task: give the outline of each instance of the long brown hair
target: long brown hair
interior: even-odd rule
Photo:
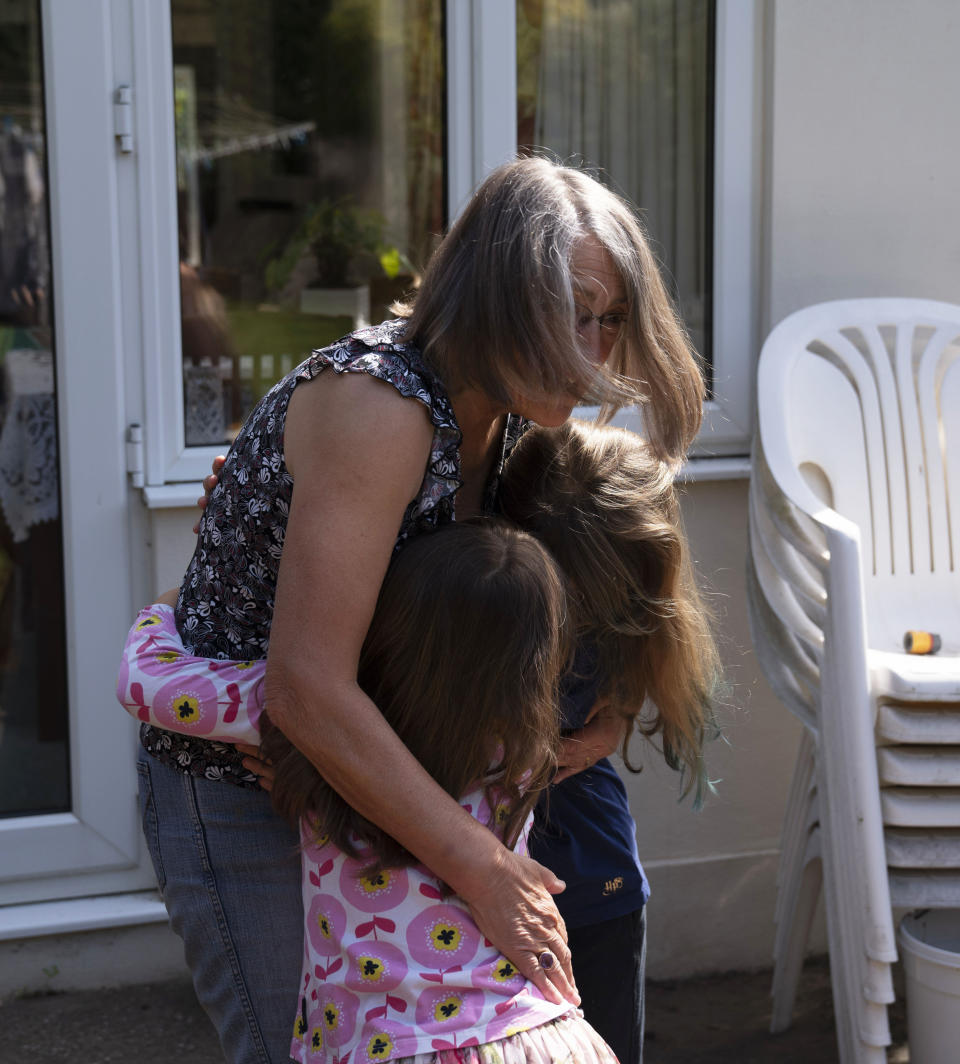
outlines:
[[[582,170],[532,156],[500,165],[485,179],[433,255],[412,304],[393,308],[409,318],[408,337],[418,345],[451,392],[473,386],[497,403],[509,404],[519,394],[561,395],[575,388],[577,397],[601,403],[600,421],[607,421],[620,406],[640,403],[652,446],[660,457],[678,461],[694,438],[701,422],[704,386],[698,358],[668,294],[641,223],[627,202]],[[574,256],[579,248],[593,240],[607,252],[622,281],[628,306],[627,320],[605,366],[599,370],[588,359],[576,330]],[[585,397],[576,381],[593,381]]]
[[[501,521],[455,523],[412,540],[401,549],[387,573],[361,656],[357,681],[419,762],[449,794],[457,799],[488,777],[491,809],[499,809],[498,832],[512,846],[530,809],[555,770],[559,727],[557,715],[557,683],[569,656],[565,584],[552,557],[533,537]],[[276,762],[276,777],[271,797],[278,812],[291,819],[310,814],[320,833],[329,835],[340,849],[357,857],[358,845],[371,851],[371,867],[398,867],[416,860],[393,839],[358,814],[322,778],[311,763],[275,728],[266,728],[261,748]]]
[[[696,586],[670,466],[657,459],[643,439],[627,431],[572,421],[556,429],[533,428],[520,440],[505,467],[501,487],[502,512],[546,544],[566,576],[578,634],[592,638],[598,646],[602,681],[601,692],[623,716],[637,720],[637,728],[648,737],[661,732],[664,754],[671,767],[689,769],[688,785],[702,785],[702,745],[706,728],[712,721],[710,704],[719,676],[719,661],[706,608]],[[624,761],[635,771],[628,758],[629,730],[623,745]],[[654,710],[651,718],[639,719],[645,703]]]

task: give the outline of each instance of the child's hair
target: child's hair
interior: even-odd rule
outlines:
[[[707,611],[696,587],[670,467],[656,458],[642,438],[624,430],[571,421],[556,429],[532,428],[518,443],[505,466],[501,486],[502,512],[546,544],[564,573],[578,636],[591,638],[598,648],[602,695],[625,717],[637,719],[646,699],[657,708],[654,717],[636,724],[647,737],[661,732],[664,756],[672,768],[690,769],[686,787],[703,784],[701,752],[705,729],[711,718],[710,704],[720,671]],[[630,770],[640,771],[628,762],[629,730],[623,744],[623,757]]]
[[[532,536],[501,521],[455,523],[411,540],[398,552],[387,573],[360,659],[358,681],[417,760],[449,794],[458,799],[484,780],[503,840],[512,846],[536,797],[555,772],[559,727],[557,711],[559,679],[569,659],[565,585],[554,559]],[[329,835],[340,849],[357,857],[357,843],[370,851],[371,868],[407,866],[416,860],[394,840],[351,808],[275,727],[263,731],[262,750],[275,761],[276,775],[272,795],[276,810],[291,819],[311,815],[319,833]]]
[[[605,421],[624,404],[641,403],[652,445],[660,457],[680,459],[695,436],[701,422],[704,385],[697,356],[667,292],[642,226],[627,202],[585,172],[538,157],[520,158],[496,168],[483,182],[431,258],[413,303],[393,308],[409,319],[408,335],[443,379],[449,391],[473,386],[498,403],[509,404],[532,388],[547,395],[587,392],[602,405],[600,420]],[[580,247],[593,240],[606,251],[622,281],[627,303],[627,320],[605,366],[599,371],[588,357],[576,329],[574,257]]]

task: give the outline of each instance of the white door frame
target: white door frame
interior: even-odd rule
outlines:
[[[447,134],[448,199],[451,218],[457,217],[475,188],[491,170],[515,156],[517,144],[516,8],[514,0],[447,0],[446,10]]]
[[[63,525],[68,682],[71,813],[0,819],[0,905],[150,887],[154,880],[143,859],[137,812],[133,729],[125,723],[114,693],[117,663],[131,611],[129,499],[124,462],[124,394],[126,367],[138,354],[124,349],[122,320],[121,221],[118,211],[118,168],[113,131],[113,10],[109,0],[72,5],[46,0],[42,5],[61,496]]]

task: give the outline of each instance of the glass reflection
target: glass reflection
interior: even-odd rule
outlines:
[[[521,149],[547,148],[561,158],[599,168],[599,176],[637,205],[674,288],[674,294],[695,345],[709,362],[711,341],[713,134],[713,73],[715,2],[707,0],[517,0],[518,100],[518,144]]]
[[[185,426],[187,446],[229,441],[256,400],[309,352],[355,327],[389,317],[389,305],[411,288],[444,225],[442,0],[172,0]]]
[[[51,325],[48,209],[39,4],[25,0],[7,0],[0,23],[0,817],[69,809],[69,794],[62,546],[59,500],[54,348]]]

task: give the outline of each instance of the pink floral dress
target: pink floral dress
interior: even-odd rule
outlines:
[[[303,908],[305,915],[304,955],[299,1000],[293,1026],[291,1058],[303,1064],[359,1064],[407,1058],[453,1064],[517,1064],[521,1061],[610,1064],[616,1057],[576,1010],[551,1002],[479,933],[466,905],[421,864],[368,874],[365,860],[349,858],[305,820],[301,823]],[[155,605],[141,611],[128,636],[118,676],[117,699],[141,723],[223,742],[258,743],[265,663],[208,659],[191,655],[183,647],[170,606]],[[460,800],[467,812],[497,832],[498,810],[489,806],[484,786],[479,786]],[[532,814],[516,847],[524,853]]]

